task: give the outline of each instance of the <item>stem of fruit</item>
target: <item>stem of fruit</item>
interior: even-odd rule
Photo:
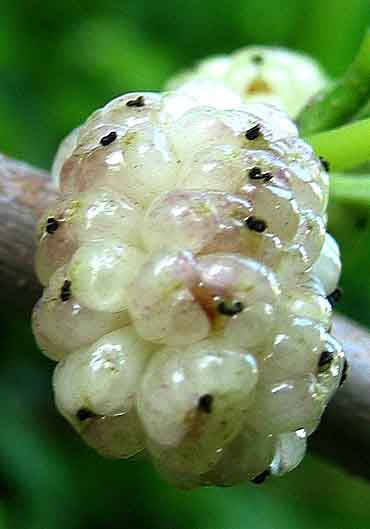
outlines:
[[[308,103],[297,118],[297,124],[302,135],[306,136],[337,127],[347,122],[366,104],[370,97],[370,27],[365,35],[359,50],[356,56],[343,77],[322,91]]]
[[[370,98],[365,105],[359,111],[354,117],[355,120],[365,119],[369,117],[370,117]]]
[[[305,138],[307,142],[312,145],[316,153],[326,159],[329,163],[332,170],[338,172],[350,170],[359,166],[370,160],[370,118],[353,122],[347,125],[327,131],[318,133]]]
[[[351,175],[353,174],[344,175],[332,174],[330,184],[330,196],[331,200],[335,200],[346,203],[364,206],[368,209],[370,202],[370,175]]]

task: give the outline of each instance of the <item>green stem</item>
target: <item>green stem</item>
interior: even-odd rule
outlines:
[[[359,50],[354,60],[342,78],[332,84],[317,95],[303,110],[298,117],[297,122],[302,135],[308,135],[333,128],[337,127],[350,120],[359,109],[365,105],[370,96],[370,29],[368,29],[363,40]]]
[[[370,201],[370,176],[354,175],[344,175],[332,174],[330,184],[330,196],[332,200],[337,200],[341,202],[352,203],[356,205],[362,205],[369,209]]]
[[[354,117],[355,120],[359,120],[364,119],[370,117],[370,98],[367,102],[359,111]]]
[[[370,118],[360,121],[356,121],[341,127],[309,136],[305,138],[307,142],[311,144],[318,155],[326,159],[330,164],[331,169],[338,172],[350,170],[359,166],[370,160]]]

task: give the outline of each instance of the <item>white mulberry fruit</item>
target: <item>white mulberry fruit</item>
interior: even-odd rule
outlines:
[[[208,484],[229,485],[248,479],[260,484],[269,474],[280,475],[294,468],[304,456],[307,437],[314,431],[329,400],[341,380],[345,360],[339,344],[330,336],[332,292],[336,289],[340,270],[338,246],[326,233],[327,172],[310,147],[299,138],[297,129],[284,112],[268,104],[235,102],[235,94],[225,87],[223,104],[208,102],[179,90],[163,94],[137,93],[123,95],[96,112],[74,133],[67,150],[59,152],[56,166],[62,194],[39,221],[36,271],[46,290],[34,310],[33,325],[36,338],[45,354],[59,362],[54,374],[54,390],[58,409],[89,444],[104,455],[124,458],[145,450],[169,480],[182,488]]]
[[[200,62],[192,69],[179,74],[172,78],[167,84],[168,89],[179,89],[182,94],[190,94],[197,92],[206,99],[209,93],[208,98],[212,103],[224,97],[223,93],[226,87],[233,89],[237,95],[246,102],[253,102],[260,101],[278,106],[286,111],[293,119],[313,95],[328,84],[328,78],[317,62],[305,54],[278,47],[250,46],[236,51],[228,55],[217,56],[206,59]]]

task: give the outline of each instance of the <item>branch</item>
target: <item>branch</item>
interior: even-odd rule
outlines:
[[[20,313],[27,317],[41,290],[33,273],[34,232],[37,216],[55,196],[47,174],[23,164],[0,156],[0,305],[7,310],[16,308]],[[337,393],[325,414],[319,430],[312,438],[312,445],[316,451],[350,471],[370,479],[370,383],[370,333],[344,317],[337,315],[334,322],[334,333],[343,344],[346,355],[351,367],[347,381]]]
[[[311,446],[320,454],[340,465],[350,472],[370,480],[370,477],[370,333],[347,318],[337,314],[334,320],[333,333],[342,344],[350,366],[348,377],[345,383],[337,392],[325,413],[321,424],[318,430],[311,440]]]
[[[352,204],[357,207],[369,208],[370,200],[370,175],[342,174],[331,173],[330,190],[330,200],[334,200],[338,201],[342,204],[350,205]]]
[[[55,194],[49,181],[47,173],[30,167],[25,164],[11,160],[0,155],[0,302],[1,310],[6,310],[10,307],[25,314],[30,312],[32,306],[40,294],[41,290],[33,271],[33,266],[35,223],[40,213],[55,196]]]
[[[315,134],[306,138],[306,141],[311,144],[317,154],[328,160],[333,171],[346,171],[360,166],[370,160],[370,117],[359,121],[355,121],[340,127]]]
[[[358,111],[354,117],[355,120],[360,120],[365,119],[370,117],[370,98],[365,105]]]
[[[332,84],[321,92],[309,102],[299,115],[297,121],[302,136],[310,135],[322,131],[337,127],[350,120],[366,103],[370,96],[370,29],[368,29],[365,35],[359,50],[352,63],[342,78]]]

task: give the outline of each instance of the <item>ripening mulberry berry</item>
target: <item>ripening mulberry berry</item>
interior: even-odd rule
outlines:
[[[217,56],[201,61],[191,70],[178,74],[167,83],[167,89],[180,89],[182,93],[187,94],[197,91],[205,97],[211,97],[212,102],[221,97],[225,86],[231,88],[246,102],[262,101],[281,107],[292,117],[296,117],[298,113],[313,95],[328,84],[328,79],[319,64],[307,55],[276,47],[252,46],[236,51],[229,55]]]
[[[34,333],[41,349],[58,363],[53,379],[57,407],[90,446],[108,457],[128,457],[145,450],[168,480],[183,488],[207,484],[230,485],[247,479],[259,484],[270,475],[280,475],[294,468],[304,456],[308,436],[314,431],[330,398],[340,382],[345,360],[339,344],[330,335],[332,309],[327,297],[336,289],[340,272],[338,245],[326,232],[328,174],[310,147],[300,138],[293,122],[279,109],[263,103],[244,104],[224,86],[224,97],[213,103],[179,89],[165,94],[146,93],[124,94],[93,114],[72,136],[58,154],[54,166],[60,181],[61,195],[39,221],[36,272],[46,289],[33,314]]]

